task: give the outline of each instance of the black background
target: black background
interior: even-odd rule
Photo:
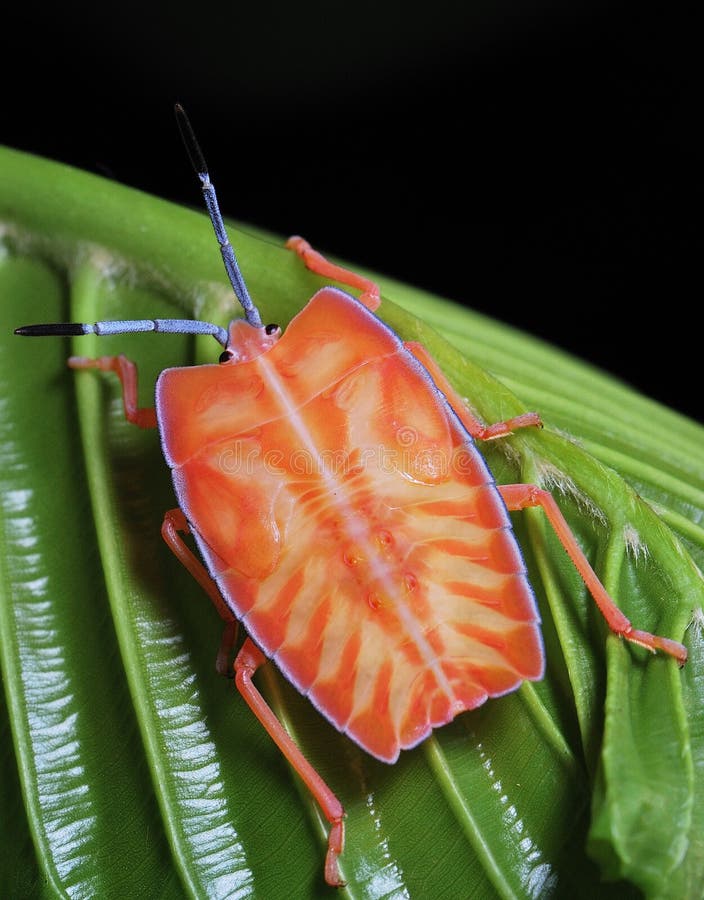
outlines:
[[[171,199],[195,205],[201,200],[174,125],[172,103],[182,101],[196,127],[226,214],[281,233],[303,233],[316,247],[459,301],[546,339],[619,376],[650,396],[703,421],[698,389],[701,354],[701,144],[698,138],[702,85],[697,30],[676,3],[651,8],[614,2],[427,1],[402,3],[211,3],[196,5],[60,5],[16,10],[4,21],[2,143],[88,169]]]

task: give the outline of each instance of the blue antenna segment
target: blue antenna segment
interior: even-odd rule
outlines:
[[[211,335],[223,346],[227,347],[228,335],[227,330],[214,324],[197,320],[175,319],[147,319],[145,320],[117,320],[96,322],[92,325],[86,324],[84,333],[94,333],[98,335],[104,335],[139,332],[156,332],[182,334],[194,334]]]
[[[202,185],[205,204],[218,242],[226,271],[236,296],[243,308],[247,322],[256,327],[262,327],[262,321],[259,313],[250,296],[237,262],[234,250],[229,240],[219,207],[214,187],[206,170],[197,173]]]
[[[237,262],[234,250],[229,240],[217,199],[214,187],[210,180],[207,166],[204,157],[184,109],[180,104],[175,104],[175,112],[178,126],[187,152],[192,165],[201,183],[205,203],[221,252],[227,274],[236,296],[244,311],[246,320],[255,327],[262,327],[262,321],[258,310],[250,296]]]
[[[120,320],[100,321],[92,324],[84,323],[60,323],[28,325],[15,330],[15,334],[32,337],[53,335],[76,336],[90,334],[101,336],[130,333],[153,332],[196,335],[211,335],[225,348],[228,343],[228,330],[214,324],[197,320],[177,319],[144,319],[142,320]]]

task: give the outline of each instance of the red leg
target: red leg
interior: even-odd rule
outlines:
[[[645,647],[652,652],[659,650],[672,656],[683,666],[687,659],[687,650],[683,645],[673,640],[634,629],[625,615],[618,609],[593,570],[553,497],[550,493],[533,485],[499,485],[499,490],[509,510],[519,510],[531,507],[541,506],[557,535],[586,585],[612,631],[632,642]]]
[[[207,593],[225,624],[223,636],[216,660],[216,670],[223,675],[229,675],[229,657],[236,640],[238,622],[225,603],[214,581],[202,563],[184,542],[179,533],[190,534],[190,528],[183,512],[177,508],[165,513],[161,533],[166,543],[179,560]]]
[[[303,755],[252,682],[253,674],[267,660],[250,639],[246,639],[234,663],[237,687],[250,708],[302,780],[320,806],[325,817],[331,825],[325,864],[325,879],[331,886],[342,886],[346,883],[341,878],[337,862],[344,845],[344,810],[340,802],[320,776]]]
[[[267,660],[251,640],[247,639],[236,657],[234,668],[237,688],[258,719],[306,785],[320,806],[331,827],[329,834],[325,866],[325,881],[334,886],[344,885],[339,872],[337,860],[343,849],[344,841],[344,809],[339,801],[292,740],[253,683],[252,678],[257,669]],[[170,548],[210,597],[226,624],[217,664],[218,672],[227,667],[227,659],[234,643],[237,623],[222,597],[215,583],[201,562],[186,545],[179,534],[189,534],[190,528],[183,512],[179,508],[166,512],[162,528],[162,535]]]
[[[286,247],[293,250],[300,256],[307,268],[315,273],[334,280],[346,285],[360,289],[362,293],[359,297],[360,302],[373,312],[380,306],[380,288],[374,282],[329,261],[318,252],[314,250],[306,240],[299,236],[292,236],[286,243]]]
[[[519,428],[534,426],[542,428],[542,423],[537,413],[527,413],[499,422],[486,426],[469,411],[466,404],[449,382],[437,363],[425,347],[417,342],[407,342],[403,345],[413,354],[429,373],[438,389],[443,393],[468,432],[473,438],[485,441],[504,436]]]
[[[138,408],[138,378],[136,364],[122,355],[118,356],[105,356],[97,358],[92,358],[73,356],[69,358],[68,365],[74,369],[96,368],[102,371],[113,371],[118,377],[122,385],[125,415],[128,421],[142,428],[153,428],[157,426],[156,411],[152,408]]]

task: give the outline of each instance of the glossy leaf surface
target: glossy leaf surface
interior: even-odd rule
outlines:
[[[334,896],[321,882],[325,830],[318,812],[234,690],[213,671],[221,627],[214,609],[164,546],[159,533],[163,512],[175,504],[157,436],[124,423],[116,383],[93,372],[69,373],[65,357],[124,352],[139,362],[142,404],[150,405],[154,378],[162,368],[218,358],[213,340],[154,335],[33,341],[11,337],[12,328],[34,321],[196,315],[226,324],[233,304],[205,216],[45,161],[2,150],[0,157],[1,410],[0,651],[5,698],[0,721],[4,777],[0,797],[0,894],[13,896],[284,897]],[[373,760],[332,729],[270,666],[257,678],[277,713],[346,805],[348,838],[342,865],[348,897],[488,897],[611,896],[694,897],[704,878],[703,798],[704,730],[701,628],[704,488],[704,430],[541,343],[403,285],[383,280],[382,316],[405,338],[425,342],[458,389],[488,422],[536,408],[549,426],[540,434],[523,433],[486,447],[486,457],[498,481],[534,480],[556,490],[565,513],[605,584],[637,626],[686,641],[692,657],[685,669],[607,636],[603,622],[538,510],[514,517],[541,608],[548,664],[546,679],[461,717],[389,767]],[[238,230],[233,236],[249,287],[266,320],[285,324],[321,283],[277,242]],[[617,883],[603,886],[599,868]]]

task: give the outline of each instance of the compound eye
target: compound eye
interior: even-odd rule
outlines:
[[[265,326],[265,333],[268,335],[272,335],[281,330],[278,324],[271,323]]]
[[[226,363],[231,361],[233,357],[233,354],[231,350],[226,349],[220,354],[219,359],[219,363]]]

